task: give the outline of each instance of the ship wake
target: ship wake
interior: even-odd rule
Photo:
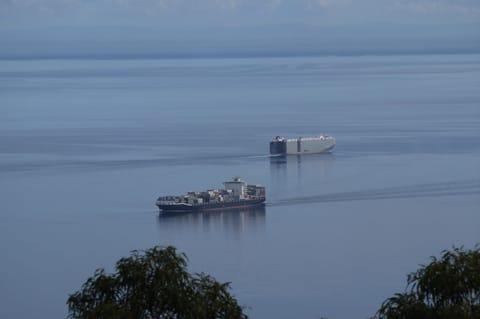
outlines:
[[[480,195],[480,180],[466,180],[462,181],[455,181],[404,186],[386,188],[334,193],[281,199],[268,203],[268,206],[276,206],[295,205],[309,203],[340,202],[366,200],[401,199],[421,197],[439,197],[448,196],[471,195]]]

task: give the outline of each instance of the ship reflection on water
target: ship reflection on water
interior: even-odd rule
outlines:
[[[208,212],[174,213],[159,213],[158,222],[160,230],[170,231],[174,229],[177,231],[185,230],[190,232],[201,231],[206,233],[211,232],[223,232],[240,236],[245,233],[263,232],[265,228],[266,214],[266,209],[264,204],[253,208],[244,208],[236,210],[231,210]]]
[[[303,183],[304,177],[315,176],[323,178],[331,173],[334,169],[336,158],[335,154],[331,153],[320,153],[322,154],[294,155],[270,156],[270,171],[272,179],[272,185],[276,186],[287,185],[289,180],[295,179],[299,182]],[[283,190],[283,194],[287,194],[287,190]],[[270,189],[270,194],[273,192]]]
[[[331,152],[316,154],[300,155],[280,155],[270,156],[270,166],[273,168],[281,168],[283,169],[288,168],[301,168],[302,166],[309,167],[307,166],[329,165],[334,159],[335,155]]]

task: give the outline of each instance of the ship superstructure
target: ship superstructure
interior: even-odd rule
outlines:
[[[329,152],[335,147],[336,141],[334,137],[326,135],[319,135],[321,136],[311,137],[285,138],[280,136],[275,137],[270,143],[270,155],[291,155],[312,154]]]
[[[189,192],[183,195],[175,196],[162,196],[157,199],[156,204],[163,212],[181,212],[204,211],[208,211],[232,209],[237,209],[261,205],[264,203],[266,194],[265,187],[258,185],[250,185],[243,181],[238,176],[232,180],[224,182],[225,189],[213,189],[197,192]]]

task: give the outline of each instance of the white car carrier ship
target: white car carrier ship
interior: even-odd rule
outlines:
[[[279,136],[275,137],[270,143],[270,155],[290,155],[313,154],[329,152],[335,147],[336,141],[334,137],[326,135],[322,135],[315,137],[306,137],[290,138],[286,138]]]

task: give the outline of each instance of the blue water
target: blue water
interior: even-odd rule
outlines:
[[[480,55],[425,55],[417,56],[390,56],[151,60],[56,60],[0,61],[0,250],[3,254],[0,270],[0,318],[64,318],[67,314],[65,300],[100,266],[112,271],[116,261],[135,249],[146,249],[156,245],[173,245],[188,255],[190,271],[209,273],[219,280],[231,282],[232,290],[252,318],[367,318],[375,313],[382,301],[405,287],[406,274],[453,245],[473,246],[480,238]],[[265,210],[170,216],[160,216],[154,205],[157,196],[215,187],[234,176],[267,186],[267,204]],[[338,143],[332,154],[300,157],[269,158],[268,141],[275,136],[309,136],[323,133],[335,136]]]

